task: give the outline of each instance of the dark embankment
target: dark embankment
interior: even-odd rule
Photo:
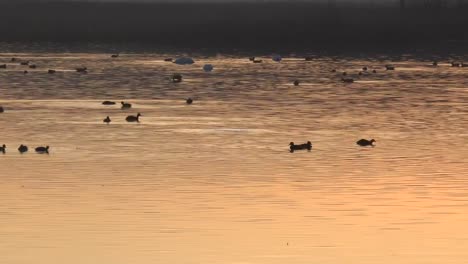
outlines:
[[[453,42],[462,43],[468,41],[468,8],[438,9],[409,9],[329,8],[308,3],[206,4],[149,4],[97,3],[0,3],[0,41],[53,41],[152,42],[162,45],[189,47],[211,47],[222,46],[239,47],[333,45],[367,45],[427,45]]]

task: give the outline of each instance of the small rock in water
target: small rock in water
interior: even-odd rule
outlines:
[[[182,58],[177,58],[174,62],[175,64],[182,65],[189,65],[195,63],[195,62],[192,58],[186,57],[180,57]]]
[[[282,59],[283,58],[279,55],[276,54],[272,56],[272,60],[276,62],[280,62]]]
[[[206,72],[210,72],[214,69],[213,65],[209,64],[205,64],[203,67],[203,70]]]

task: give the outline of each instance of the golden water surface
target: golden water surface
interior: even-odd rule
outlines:
[[[0,144],[7,144],[6,154],[0,154],[0,264],[301,264],[466,264],[468,256],[468,68],[451,68],[448,61],[461,58],[443,57],[438,67],[433,67],[430,60],[411,55],[335,56],[314,55],[312,62],[288,54],[279,64],[264,56],[262,64],[253,64],[244,56],[223,54],[215,56],[194,55],[195,64],[182,66],[162,61],[181,54],[129,53],[113,59],[106,53],[0,53],[0,64],[8,63],[7,69],[0,69],[0,103],[6,111],[0,114]],[[303,143],[309,140],[313,143],[313,151],[288,152],[289,142]],[[127,101],[134,105],[131,110],[101,105],[102,100]],[[355,143],[360,138],[377,139],[375,148],[359,148]],[[35,70],[11,61],[11,57],[29,60],[38,66]],[[125,116],[142,113],[141,123],[126,123]],[[353,85],[340,82],[342,70],[357,81]],[[50,154],[35,154],[33,147],[50,145]],[[185,77],[181,83],[171,83],[169,78],[176,71]],[[22,156],[16,149],[22,143],[31,149]],[[214,72],[202,72],[204,63],[214,64]],[[88,66],[88,74],[76,73],[74,67]],[[357,74],[364,65],[378,73]],[[385,71],[384,64],[395,64],[396,71]],[[107,115],[113,120],[109,126],[101,122]],[[187,97],[195,99],[192,105],[184,104]],[[57,74],[47,74],[47,69],[57,69]],[[291,85],[295,79],[301,80],[299,86]]]

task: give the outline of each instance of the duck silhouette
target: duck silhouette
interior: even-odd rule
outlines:
[[[4,143],[1,147],[0,145],[0,152],[5,153],[6,151],[6,146]]]
[[[102,105],[115,105],[116,103],[112,101],[104,101],[103,100]]]
[[[312,147],[312,144],[309,140],[307,143],[301,144],[294,144],[294,142],[290,142],[290,152],[292,153],[297,150],[303,150],[308,149],[306,150],[311,151]]]
[[[30,67],[29,68],[33,69],[37,68],[37,65],[33,64],[28,66]]]
[[[49,74],[53,74],[56,73],[56,70],[49,69],[48,72]]]
[[[126,117],[126,121],[129,122],[139,122],[139,117],[142,116],[139,112],[136,116],[132,116],[132,115]]]
[[[356,144],[360,146],[374,146],[374,144],[373,143],[377,141],[373,139],[369,140],[365,139],[361,139],[357,141]]]
[[[385,65],[386,70],[395,70],[395,67],[392,65]]]
[[[178,74],[173,74],[171,78],[172,80],[172,82],[177,83],[181,82],[183,77],[181,76],[183,75],[176,73]]]
[[[353,83],[354,81],[354,79],[352,78],[342,78],[342,80],[341,78],[342,82],[347,83]]]
[[[298,86],[300,84],[299,80],[296,80],[293,82],[294,86]]]
[[[130,109],[132,106],[132,104],[128,103],[126,103],[122,101],[121,104],[121,109]]]
[[[172,62],[173,60],[173,58],[165,58],[164,61],[167,62]]]
[[[117,58],[121,55],[117,54],[113,54],[112,53],[111,58]]]
[[[40,154],[47,153],[48,155],[49,151],[49,146],[44,147],[42,146],[38,147],[37,148],[36,146],[35,151]]]
[[[7,67],[7,65],[5,64],[1,64],[0,67],[0,69],[6,69]]]
[[[111,121],[110,117],[108,116],[102,121],[105,123],[109,124]]]
[[[3,113],[4,111],[4,109],[1,105],[0,107],[0,113]]]
[[[78,67],[77,69],[76,67],[76,72],[83,73],[87,73],[87,67]]]
[[[22,144],[18,147],[18,151],[21,153],[24,153],[28,151],[28,147]]]
[[[191,98],[187,98],[186,100],[186,104],[192,104],[193,103],[193,99]]]

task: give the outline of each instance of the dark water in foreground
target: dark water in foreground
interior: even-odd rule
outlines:
[[[117,60],[101,52],[38,52],[31,49],[24,53],[0,52],[0,64],[7,63],[8,69],[0,69],[0,103],[6,110],[0,115],[1,143],[7,144],[7,153],[0,156],[0,263],[16,264],[149,263],[314,263],[399,264],[430,263],[463,264],[468,257],[468,233],[465,229],[468,218],[468,132],[468,68],[451,68],[448,61],[468,61],[468,56],[442,56],[438,67],[430,66],[434,53],[421,57],[414,54],[354,56],[313,55],[313,61],[304,61],[299,55],[285,54],[281,64],[264,57],[262,64],[254,64],[238,54],[194,55],[196,63],[187,67],[162,61],[180,54],[137,51],[122,54]],[[30,146],[51,145],[50,155],[20,154],[15,149],[22,143]],[[288,153],[289,141],[301,142],[313,141],[313,152]],[[9,63],[12,56],[31,61],[39,67],[24,75],[25,66]],[[130,101],[134,107],[129,110],[121,110],[116,106],[101,106],[101,100]],[[359,138],[376,138],[376,148],[360,148],[353,143]],[[139,124],[125,123],[124,117],[139,112],[143,115]],[[343,70],[357,80],[352,85],[339,82]],[[174,71],[183,74],[184,82],[175,84],[168,80]],[[208,74],[201,69],[204,63],[212,63],[216,69]],[[89,74],[78,74],[73,68],[87,65]],[[364,65],[378,73],[357,74]],[[396,65],[396,71],[384,71],[384,64]],[[101,122],[108,115],[114,120],[109,126]],[[195,98],[193,106],[183,103],[186,97]],[[52,76],[45,71],[52,68],[59,71]],[[291,84],[296,78],[302,82],[298,87]]]

